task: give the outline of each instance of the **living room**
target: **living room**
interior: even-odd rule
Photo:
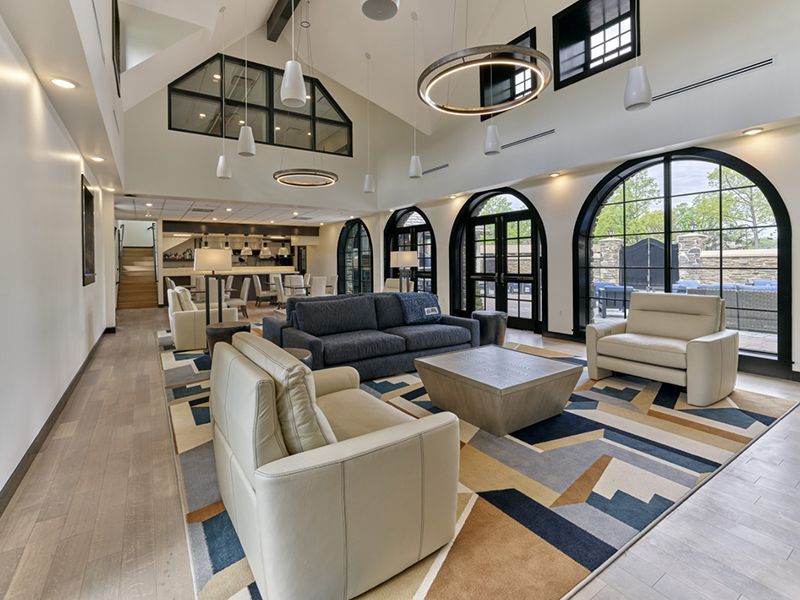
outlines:
[[[10,354],[0,367],[9,387],[0,417],[0,590],[3,597],[338,598],[795,598],[800,587],[795,550],[800,544],[798,416],[800,318],[793,305],[800,121],[796,37],[800,8],[793,2],[609,0],[448,0],[429,4],[413,0],[54,0],[45,11],[18,0],[0,0],[0,90],[4,98],[4,162],[10,196],[5,256],[15,256],[3,297]]]

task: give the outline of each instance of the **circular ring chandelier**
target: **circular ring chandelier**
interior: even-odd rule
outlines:
[[[338,175],[332,172],[313,168],[292,168],[275,171],[272,177],[280,184],[291,187],[310,188],[327,187],[335,184],[338,180]]]
[[[483,45],[464,49],[448,54],[429,65],[420,75],[418,81],[418,97],[429,106],[441,112],[448,114],[473,116],[494,114],[518,107],[536,98],[552,79],[552,67],[550,59],[539,50],[517,45]],[[438,84],[456,73],[469,69],[498,66],[521,68],[530,72],[538,84],[527,93],[519,97],[487,106],[460,106],[437,102],[432,97],[431,93]],[[531,60],[518,58],[514,55],[523,55]],[[493,56],[497,54],[504,56]]]

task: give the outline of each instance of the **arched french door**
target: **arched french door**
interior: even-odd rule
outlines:
[[[416,251],[418,258],[418,267],[412,270],[411,278],[414,290],[435,293],[437,288],[436,273],[436,242],[432,227],[426,215],[418,208],[396,210],[388,221],[384,230],[384,271],[388,277],[399,277],[399,269],[390,267],[391,251]]]
[[[500,310],[508,313],[510,327],[543,332],[546,328],[546,241],[541,220],[536,210],[525,196],[509,187],[475,195],[463,206],[456,219],[451,238],[450,256],[451,266],[451,313],[467,315],[474,310],[487,309]]]
[[[740,366],[745,370],[785,376],[791,373],[791,227],[788,213],[778,191],[756,168],[728,154],[710,149],[693,148],[627,162],[607,175],[590,194],[579,215],[574,234],[575,269],[574,278],[574,331],[583,334],[588,323],[625,318],[633,291],[657,291],[685,294],[720,295],[726,302],[726,327],[740,331]]]
[[[371,239],[366,225],[359,219],[354,219],[346,222],[341,231],[338,242],[337,260],[338,280],[338,293],[343,294],[353,294],[368,293],[373,291],[373,255]]]

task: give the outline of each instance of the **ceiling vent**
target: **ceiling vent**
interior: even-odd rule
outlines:
[[[212,209],[198,208],[192,208],[189,212],[203,213],[205,214],[214,212],[214,210]]]
[[[449,167],[449,163],[439,165],[423,171],[422,174],[423,176]]]
[[[656,95],[652,98],[654,102],[702,87],[740,75],[772,65],[774,61],[772,57],[743,67],[726,72],[716,76],[683,86],[661,94]]]
[[[556,131],[555,129],[551,129],[546,131],[534,134],[521,139],[504,144],[501,147],[503,150],[535,140],[540,138],[554,134]]]
[[[312,220],[312,218],[307,216],[295,216],[297,217],[293,217],[292,220],[299,221],[307,221]]]

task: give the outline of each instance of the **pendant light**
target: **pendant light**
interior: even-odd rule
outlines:
[[[493,124],[486,127],[484,143],[484,153],[486,156],[499,154],[501,150],[498,127]],[[493,94],[493,66],[489,65],[490,83],[490,104],[494,105]]]
[[[216,171],[216,177],[220,179],[231,179],[232,175],[232,171],[230,165],[227,160],[226,153],[225,116],[224,93],[223,94],[223,107],[220,121],[221,125],[222,147],[222,151],[219,156]],[[221,26],[222,30],[221,53],[221,62],[224,66],[225,56],[225,14],[226,6],[222,6],[219,10],[222,17],[222,21]],[[224,86],[224,83],[219,84]]]
[[[285,242],[281,242],[281,246],[278,250],[278,255],[282,257],[285,257],[289,255],[289,249],[285,247]]]
[[[224,247],[225,249],[229,249],[230,248],[229,239],[229,234],[226,233],[225,235],[224,242]]]
[[[305,106],[306,102],[306,90],[301,65],[296,59],[295,54],[295,8],[292,4],[291,24],[292,32],[291,40],[292,50],[292,59],[286,62],[280,90],[280,97],[283,104],[291,108],[301,108]]]
[[[399,6],[399,0],[363,0],[362,5],[362,11],[364,15],[373,20],[381,21],[390,19],[397,14]]]
[[[248,22],[247,15],[247,0],[245,0],[244,6],[245,18],[245,64],[243,81],[245,82],[245,124],[241,126],[238,141],[238,155],[245,157],[251,157],[255,156],[256,150],[254,138],[251,126],[248,123],[248,95],[249,87],[247,83],[248,77],[248,43],[247,26]]]
[[[244,239],[244,245],[240,253],[240,256],[252,256],[252,249],[249,248],[248,238],[248,234],[245,234]]]
[[[366,63],[366,91],[367,125],[367,172],[364,177],[363,190],[364,193],[374,193],[375,189],[374,181],[371,172],[371,115],[370,106],[371,102],[369,97],[370,93],[370,76],[369,68],[371,56],[368,52],[365,53]]]
[[[266,237],[262,237],[262,247],[259,255],[259,259],[264,260],[268,259],[272,257],[272,253],[270,247],[269,249],[268,243]]]
[[[652,102],[652,93],[648,77],[644,66],[639,66],[639,49],[637,42],[635,64],[629,72],[624,95],[624,106],[627,111],[635,111],[644,109],[650,106]]]
[[[413,141],[412,155],[410,159],[408,175],[412,179],[418,179],[422,177],[422,169],[421,160],[417,152],[417,107],[415,102],[414,105]],[[416,12],[411,12],[412,26],[412,85],[416,69],[416,25],[418,16]]]

